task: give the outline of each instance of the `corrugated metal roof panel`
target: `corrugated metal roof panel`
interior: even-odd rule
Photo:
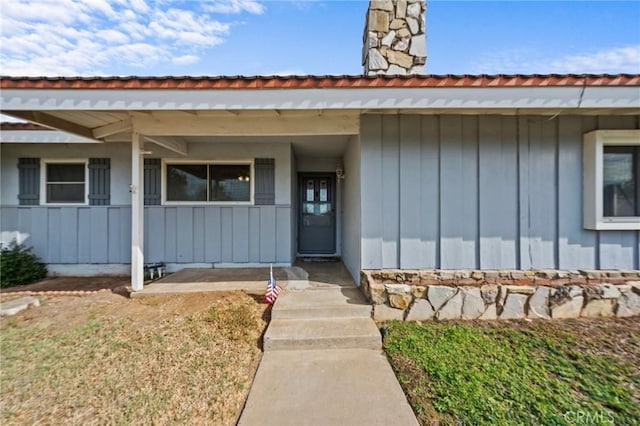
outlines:
[[[0,130],[5,131],[9,131],[14,130],[12,131],[27,130],[51,130],[50,128],[46,127],[36,124],[28,122],[2,122],[0,125]]]
[[[543,87],[566,86],[640,86],[640,75],[625,74],[609,75],[594,75],[590,74],[578,75],[537,75],[432,75],[386,76],[334,75],[320,76],[301,75],[289,76],[181,76],[147,77],[140,76],[116,77],[0,77],[0,88],[5,89],[153,89],[157,90],[206,89],[286,89],[317,88],[354,88],[399,87],[414,88],[437,87]]]

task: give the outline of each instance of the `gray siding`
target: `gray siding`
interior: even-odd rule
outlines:
[[[353,136],[350,140],[344,156],[344,168],[348,174],[341,183],[343,187],[343,233],[342,244],[343,262],[353,277],[355,282],[359,284],[361,240],[361,208],[360,201],[361,197],[360,186],[360,144],[358,136]]]
[[[577,117],[458,116],[364,115],[361,121],[362,269],[393,268],[480,268],[485,269],[508,268],[558,268],[562,269],[593,268],[638,269],[639,265],[640,235],[637,231],[589,231],[582,228],[582,134],[595,129],[624,129],[640,127],[640,119],[636,116]]]
[[[145,208],[145,262],[191,263],[236,262],[291,262],[291,207],[280,206],[188,206],[170,207],[154,206]],[[131,248],[131,211],[129,206],[56,207],[38,206],[28,207],[1,207],[1,231],[18,232],[29,235],[26,244],[34,247],[34,251],[47,263],[90,263],[101,264],[130,262]]]

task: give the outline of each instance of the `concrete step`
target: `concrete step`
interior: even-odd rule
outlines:
[[[380,333],[375,324],[370,318],[330,318],[328,319],[272,319],[264,337],[264,351],[306,349],[382,349]]]
[[[342,306],[320,305],[318,306],[293,308],[280,310],[273,310],[271,316],[272,320],[279,319],[297,319],[301,320],[308,319],[321,319],[325,318],[329,319],[352,318],[371,318],[372,312],[372,305],[350,305]]]
[[[279,296],[272,311],[272,319],[310,319],[333,318],[371,318],[371,305],[367,303],[359,288],[343,288],[341,289],[318,289],[303,291],[286,291]]]

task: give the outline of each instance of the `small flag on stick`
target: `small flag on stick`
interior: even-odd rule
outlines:
[[[279,294],[282,289],[278,286],[274,277],[273,272],[272,265],[270,265],[270,273],[266,289],[265,300],[268,305],[273,305]]]

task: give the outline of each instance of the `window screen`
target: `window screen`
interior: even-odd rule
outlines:
[[[46,165],[46,203],[85,203],[85,187],[86,165],[83,163],[50,163]]]

